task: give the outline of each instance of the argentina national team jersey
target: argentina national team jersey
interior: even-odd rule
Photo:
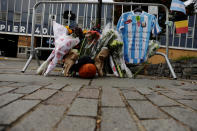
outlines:
[[[120,32],[122,36],[124,44],[124,58],[127,63],[133,63],[135,64],[140,63],[146,61],[147,57],[147,53],[149,42],[150,36],[152,31],[152,34],[157,35],[161,30],[159,26],[158,22],[155,16],[151,14],[147,13],[143,11],[142,13],[138,15],[131,11],[132,12],[127,12],[122,14],[118,22],[117,27],[118,32]]]

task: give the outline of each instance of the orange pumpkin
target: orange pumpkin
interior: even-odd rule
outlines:
[[[89,63],[82,65],[79,69],[79,76],[82,78],[93,78],[96,74],[96,66],[94,64]]]

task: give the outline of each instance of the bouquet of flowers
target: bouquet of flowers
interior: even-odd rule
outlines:
[[[159,49],[159,42],[154,40],[150,40],[149,44],[148,55],[149,59],[151,57],[156,53],[157,49]]]
[[[94,55],[96,55],[100,52],[102,47],[108,47],[113,41],[114,40],[118,38],[118,33],[114,30],[110,28],[110,24],[106,25],[106,26],[103,30],[102,34],[101,39],[99,42],[99,43],[96,47],[96,51]]]
[[[109,50],[110,54],[110,65],[115,76],[120,77],[127,77],[131,78],[132,77],[132,73],[131,72],[127,67],[123,58],[123,41],[122,43],[121,38],[118,32],[113,29],[109,23],[104,29],[102,35],[100,42],[98,48],[97,46],[96,54],[100,51],[102,47],[107,47]]]
[[[110,64],[115,76],[123,77],[127,77],[132,78],[132,74],[131,72],[126,65],[124,60],[123,57],[123,42],[116,40],[114,40],[111,44],[110,42],[109,48],[111,56],[110,57]]]
[[[80,53],[80,57],[85,56],[89,56],[93,58],[94,57],[93,53],[94,54],[96,46],[97,46],[97,43],[100,37],[100,34],[96,31],[87,31],[85,35],[85,37],[82,43],[79,53]]]
[[[149,58],[153,56],[159,48],[159,42],[154,40],[150,40],[149,43],[148,51],[147,58]],[[136,77],[143,68],[145,67],[146,63],[143,63],[142,67],[137,70],[133,77],[133,78],[137,78]]]

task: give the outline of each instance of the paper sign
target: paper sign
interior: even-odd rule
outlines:
[[[158,13],[158,7],[156,6],[148,6],[148,13],[157,15]]]

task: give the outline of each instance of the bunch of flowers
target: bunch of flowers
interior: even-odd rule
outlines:
[[[109,24],[107,25],[106,25],[102,32],[102,36],[98,31],[93,30],[89,31],[85,30],[83,32],[85,36],[84,37],[81,41],[81,44],[79,50],[79,59],[87,56],[91,58],[92,60],[97,58],[98,55],[101,55],[100,51],[101,52],[103,48],[107,48],[109,51],[110,64],[112,69],[115,76],[120,77],[127,77],[131,78],[132,77],[132,73],[131,72],[127,67],[124,60],[123,55],[123,43],[120,36],[119,37],[119,33],[112,28],[110,24]],[[73,30],[73,34],[75,32],[77,32]]]
[[[85,37],[83,41],[79,52],[80,52],[80,57],[83,56],[89,56],[93,58],[94,57],[93,53],[94,54],[96,46],[97,46],[97,43],[100,37],[100,34],[96,31],[87,31],[85,35]]]
[[[123,42],[116,40],[113,41],[113,42],[109,44],[109,48],[112,55],[113,54],[114,57],[118,57],[122,56],[122,52]]]
[[[147,58],[149,58],[153,56],[153,54],[154,56],[156,52],[159,48],[159,42],[154,40],[150,40],[148,50]],[[141,67],[137,70],[133,76],[133,78],[136,78],[139,73],[143,68],[144,70],[144,66],[145,67],[147,63],[145,63],[147,62],[143,63]]]
[[[110,29],[109,31],[105,32],[103,32],[101,39],[98,45],[97,44],[95,55],[96,55],[101,51],[102,47],[108,47],[110,44],[111,42],[112,44],[113,40],[117,39],[117,35],[114,30]]]
[[[148,56],[149,58],[153,56],[159,48],[159,42],[154,40],[151,40],[149,43]]]
[[[100,52],[103,47],[107,47],[108,48],[110,53],[109,52],[110,64],[111,68],[115,76],[120,77],[127,77],[131,78],[132,77],[132,73],[131,72],[127,67],[123,58],[123,41],[122,43],[121,38],[118,32],[113,29],[109,23],[108,26],[107,24],[103,30],[102,35],[102,36],[100,40],[98,45],[96,47],[96,51],[94,56],[95,56]]]
[[[120,36],[118,32],[112,28],[110,24],[107,24],[102,31],[101,35],[98,30],[93,29],[89,31],[87,30],[83,30],[77,27],[78,28],[74,28],[71,30],[67,25],[66,27],[68,31],[69,34],[74,37],[78,37],[80,40],[80,44],[79,42],[78,47],[74,47],[79,50],[79,58],[83,58],[83,56],[88,57],[92,60],[96,61],[96,58],[100,58],[99,54],[100,55],[104,55],[101,53],[103,48],[108,49],[109,53],[109,63],[113,72],[115,76],[120,77],[124,77],[135,78],[139,73],[145,66],[146,63],[143,63],[143,66],[135,72],[134,76],[129,68],[126,65],[124,60],[123,51],[123,45],[124,45]],[[153,56],[159,47],[159,43],[155,41],[150,41],[149,47],[148,50],[147,58]],[[101,62],[102,60],[97,59],[97,60]]]
[[[110,54],[111,54],[110,59],[110,64],[114,74],[115,75],[118,77],[127,77],[131,78],[132,77],[132,73],[131,72],[127,67],[123,58],[123,42],[122,42],[118,40],[114,40],[113,42],[109,44]]]

